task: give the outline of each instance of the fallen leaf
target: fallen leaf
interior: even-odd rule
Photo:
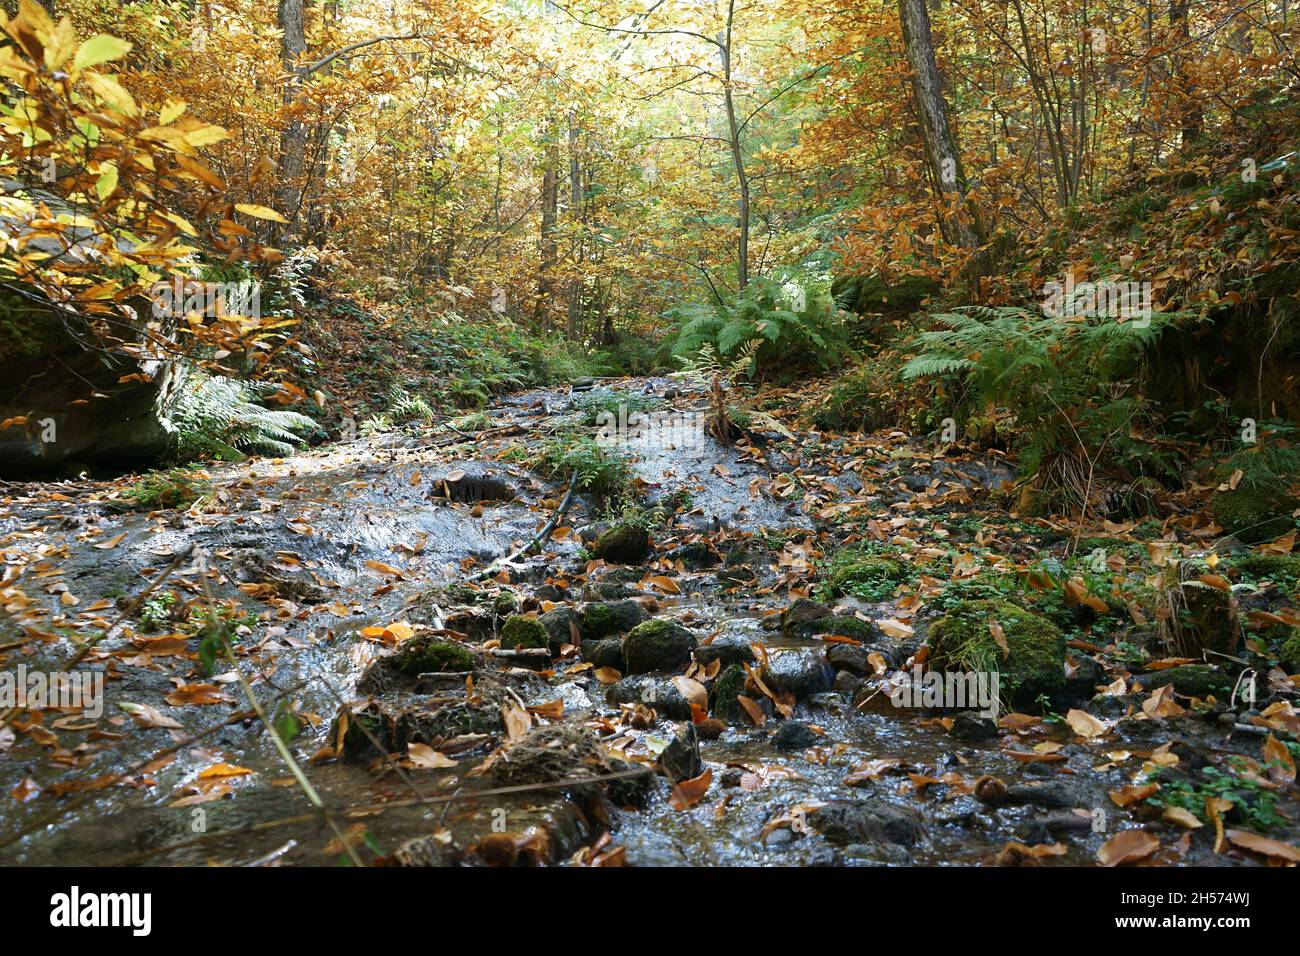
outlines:
[[[1159,840],[1152,834],[1140,829],[1128,829],[1120,832],[1106,841],[1097,852],[1097,859],[1105,866],[1115,866],[1136,861],[1154,853],[1160,846]]]
[[[703,773],[696,777],[681,782],[673,787],[668,803],[677,811],[685,811],[700,801],[708,791],[712,780],[712,773],[711,769],[706,769]]]

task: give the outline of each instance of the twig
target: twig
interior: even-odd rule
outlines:
[[[470,581],[480,580],[492,576],[502,566],[511,564],[520,557],[530,553],[553,532],[569,508],[577,488],[578,472],[575,468],[571,476],[566,494],[559,506],[545,525],[528,543],[507,557],[498,559],[488,566],[465,580]]]

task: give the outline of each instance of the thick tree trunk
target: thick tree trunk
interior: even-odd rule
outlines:
[[[1188,19],[1189,0],[1171,0],[1169,7],[1169,19],[1174,37],[1175,50],[1170,53],[1171,71],[1177,87],[1178,105],[1182,149],[1186,149],[1202,136],[1203,129],[1203,114],[1191,79],[1185,65],[1194,54],[1194,49],[1190,43],[1190,31]]]
[[[951,128],[934,50],[929,16],[924,0],[898,0],[906,53],[911,69],[913,94],[929,167],[940,198],[951,206],[965,205],[969,220],[956,210],[946,218],[951,241],[968,248],[977,248],[987,240],[976,203],[966,193],[964,174],[956,138]]]

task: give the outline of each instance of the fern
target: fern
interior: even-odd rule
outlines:
[[[238,461],[248,454],[288,456],[320,427],[312,418],[296,412],[269,409],[257,403],[256,398],[274,390],[274,385],[239,381],[195,371],[187,375],[168,417],[176,431],[178,459],[185,461],[212,457]]]

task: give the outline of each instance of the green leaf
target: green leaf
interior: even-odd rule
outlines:
[[[128,42],[107,34],[98,34],[83,43],[78,49],[73,62],[73,71],[80,71],[93,66],[122,57],[132,48],[132,44]]]
[[[103,201],[109,197],[117,187],[119,179],[118,167],[113,163],[103,163],[101,167],[101,172],[96,184],[96,192],[99,199]]]

